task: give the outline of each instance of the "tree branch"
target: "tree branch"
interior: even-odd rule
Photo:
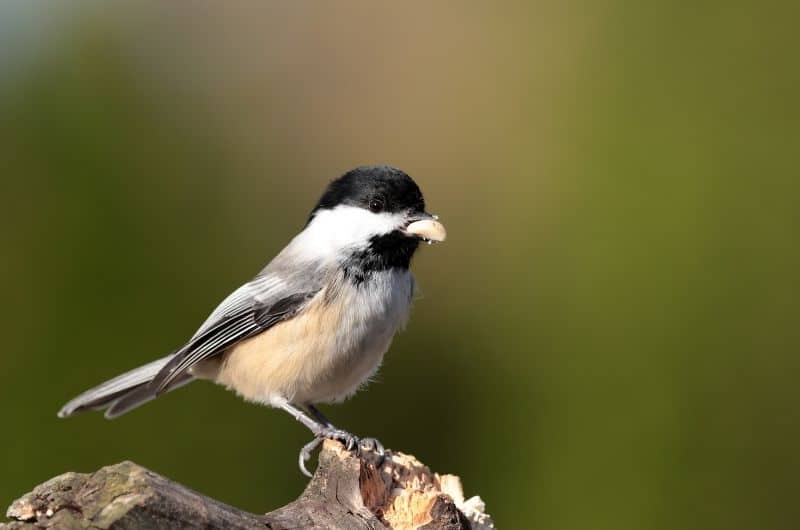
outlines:
[[[464,500],[459,477],[435,474],[411,455],[389,452],[379,467],[374,457],[359,457],[347,451],[338,442],[326,441],[321,452],[317,471],[300,497],[287,505],[264,515],[247,513],[195,492],[131,462],[124,462],[103,468],[91,474],[66,473],[43,483],[11,505],[6,516],[16,521],[0,525],[0,530],[29,530],[45,528],[74,529],[204,528],[209,529],[325,529],[342,530],[387,528],[432,530],[485,529],[494,528],[490,517],[483,513],[483,504],[479,497]]]

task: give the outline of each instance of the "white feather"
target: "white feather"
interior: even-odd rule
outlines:
[[[295,237],[287,249],[298,252],[304,260],[328,260],[337,259],[357,248],[365,246],[373,235],[388,234],[405,223],[405,215],[401,213],[375,213],[360,207],[345,205],[340,205],[334,208],[318,211],[307,227]]]

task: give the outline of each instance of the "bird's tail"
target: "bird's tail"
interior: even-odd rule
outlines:
[[[172,358],[172,354],[132,370],[105,382],[79,395],[64,405],[58,413],[58,416],[64,418],[85,410],[105,410],[105,418],[112,419],[156,398],[156,391],[150,388],[150,383],[159,372]],[[190,382],[195,378],[186,372],[169,389],[173,390]]]

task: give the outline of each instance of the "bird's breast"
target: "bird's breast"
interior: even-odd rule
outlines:
[[[371,274],[369,278],[356,283],[338,274],[296,316],[238,344],[223,355],[209,373],[209,378],[229,387],[247,399],[268,404],[284,400],[300,403],[311,403],[340,401],[351,395],[377,371],[394,335],[407,322],[414,286],[413,278],[409,270],[388,270]]]

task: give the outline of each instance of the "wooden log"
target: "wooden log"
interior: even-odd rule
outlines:
[[[0,524],[0,530],[69,529],[156,529],[160,528],[253,529],[324,529],[343,530],[388,528],[393,529],[449,530],[494,528],[491,518],[483,512],[483,504],[478,496],[465,501],[459,477],[433,473],[413,456],[389,451],[381,463],[374,454],[361,457],[345,450],[338,442],[326,441],[320,454],[318,468],[301,496],[287,505],[262,515],[248,513],[202,495],[131,462],[124,462],[103,468],[91,474],[66,473],[44,483],[12,504],[7,513],[12,522]]]

